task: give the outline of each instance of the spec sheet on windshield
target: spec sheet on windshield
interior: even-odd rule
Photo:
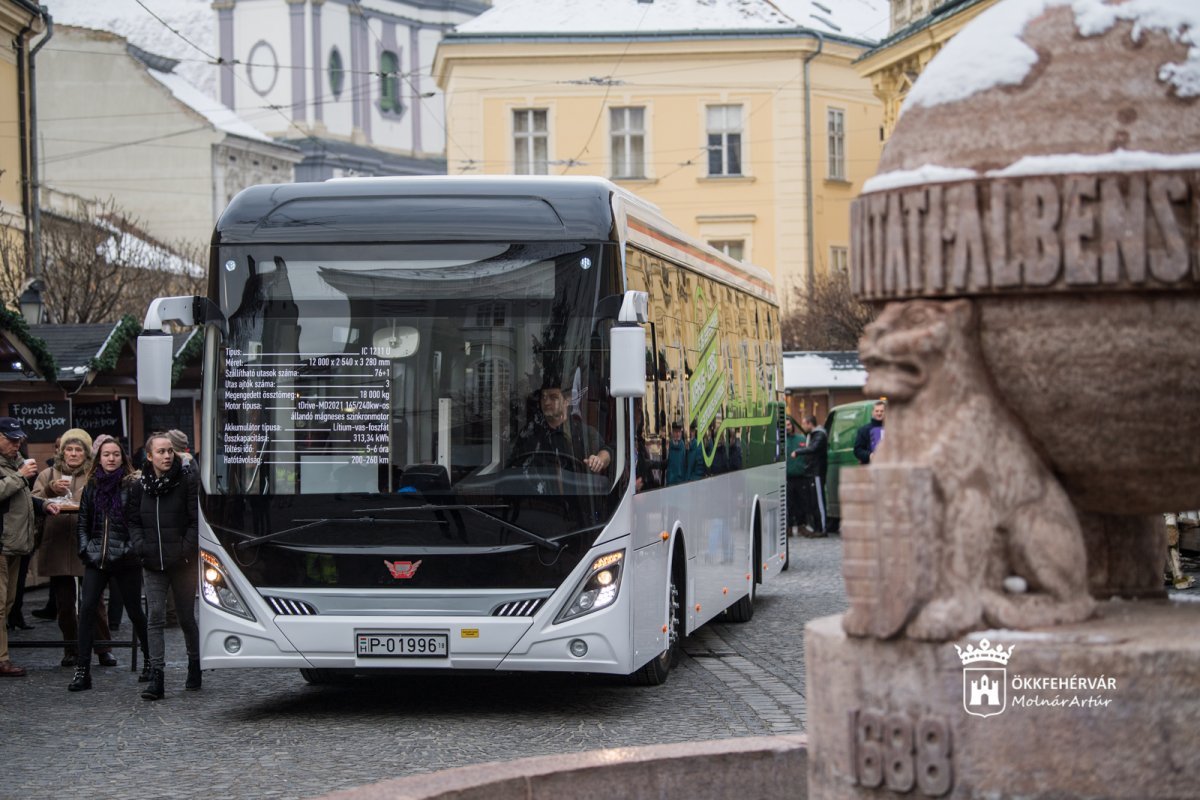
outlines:
[[[227,415],[223,429],[224,457],[228,464],[258,465],[264,461],[277,465],[375,465],[385,460],[388,449],[388,420],[391,404],[391,382],[390,361],[374,347],[362,347],[358,352],[334,354],[268,353],[248,353],[232,348],[226,352],[224,406]]]

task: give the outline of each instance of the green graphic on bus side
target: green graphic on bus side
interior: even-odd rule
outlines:
[[[732,428],[769,428],[776,424],[775,414],[772,409],[775,377],[772,370],[764,375],[766,385],[750,376],[749,363],[744,366],[745,384],[737,387],[732,384],[732,371],[726,374],[721,365],[721,342],[719,318],[719,304],[714,302],[710,309],[702,287],[697,286],[695,298],[697,317],[704,319],[698,342],[700,354],[697,365],[689,380],[689,425],[695,422],[705,465],[710,469],[716,455],[717,445],[725,431]],[[726,414],[709,443],[703,436],[725,404]],[[729,397],[730,387],[734,393]]]

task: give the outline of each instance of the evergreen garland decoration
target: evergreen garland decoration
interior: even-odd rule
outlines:
[[[177,383],[184,369],[201,358],[204,346],[204,329],[200,328],[194,332],[174,359],[172,373],[172,386]]]
[[[57,383],[57,366],[54,358],[47,348],[43,340],[33,335],[28,324],[22,316],[5,308],[0,308],[0,329],[13,332],[35,357],[38,369],[46,381],[52,385]]]
[[[98,373],[114,370],[125,346],[131,341],[135,341],[141,330],[141,325],[137,318],[130,314],[126,314],[120,320],[115,329],[111,334],[103,351],[97,356],[89,360],[88,368]]]

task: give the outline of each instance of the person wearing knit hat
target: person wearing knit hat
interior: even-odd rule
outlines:
[[[35,557],[37,573],[50,577],[51,591],[55,596],[58,613],[58,623],[63,635],[64,647],[63,666],[75,666],[77,658],[76,647],[78,632],[76,612],[76,578],[82,577],[84,570],[77,553],[78,502],[91,468],[93,439],[86,431],[77,428],[66,431],[61,437],[53,466],[45,469],[37,476],[32,494],[48,503],[57,504],[60,514],[46,518],[42,542]],[[107,610],[101,602],[96,613],[99,640],[109,640],[111,636],[107,620]],[[117,662],[108,646],[95,648],[103,666],[114,666]],[[79,659],[90,660],[90,654],[78,654]]]
[[[189,450],[189,441],[187,436],[183,431],[176,429],[170,429],[166,434],[174,449],[180,458],[184,469],[190,469],[193,465],[193,457]]]
[[[117,441],[114,437],[108,434],[100,434],[95,439],[91,448],[93,462],[97,456],[102,445],[108,441]]]

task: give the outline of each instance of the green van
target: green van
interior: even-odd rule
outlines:
[[[827,528],[832,531],[839,530],[841,514],[839,491],[841,470],[848,467],[857,467],[859,463],[853,452],[858,429],[869,422],[877,399],[870,399],[836,406],[831,410],[824,423],[829,442],[827,471],[826,476]]]

